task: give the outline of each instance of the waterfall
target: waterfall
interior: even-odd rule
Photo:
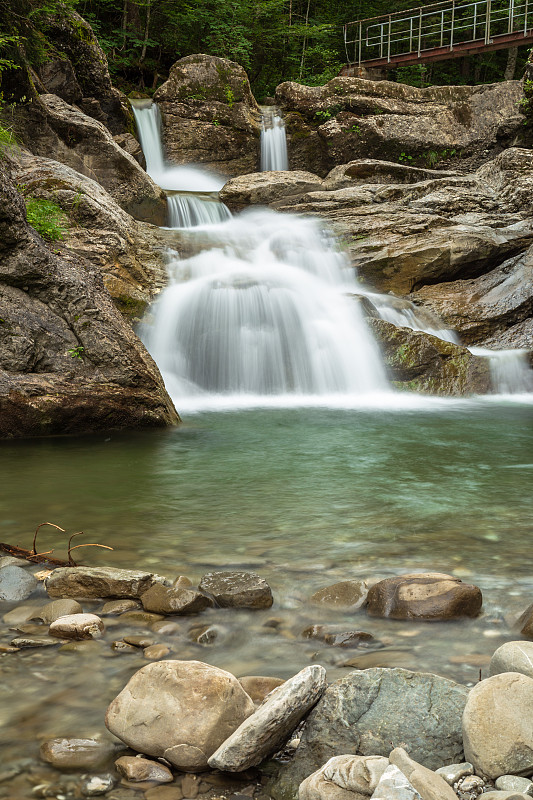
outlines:
[[[216,194],[223,186],[224,180],[202,168],[197,167],[172,165],[166,159],[162,142],[162,121],[158,105],[149,100],[132,100],[131,103],[146,163],[146,171],[154,181],[164,190],[172,193],[168,198],[169,226],[177,228],[191,227],[222,222],[231,216],[227,207],[218,201]]]
[[[288,161],[286,137],[285,125],[283,119],[274,107],[263,107],[261,121],[261,171],[288,170]]]
[[[203,230],[202,242],[206,250],[186,260],[174,259],[170,265],[171,282],[157,304],[154,324],[147,334],[146,343],[162,372],[168,388],[178,404],[185,398],[207,396],[246,396],[250,399],[268,396],[361,394],[387,390],[387,384],[377,348],[366,327],[359,306],[346,296],[354,281],[350,267],[315,220],[256,209],[215,228]]]
[[[524,349],[513,349],[496,351],[480,347],[469,347],[470,352],[474,355],[489,358],[490,373],[494,391],[500,394],[520,394],[533,392],[533,370],[529,367],[528,356],[528,351]]]

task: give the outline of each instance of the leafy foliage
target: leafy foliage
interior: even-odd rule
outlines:
[[[50,241],[63,240],[65,228],[64,229],[65,216],[62,210],[59,206],[48,200],[34,197],[27,197],[26,202],[27,219],[30,225],[44,238]]]

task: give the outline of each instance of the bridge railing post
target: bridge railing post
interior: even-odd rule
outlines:
[[[528,25],[528,0],[525,0],[525,11],[524,32],[524,36],[527,35]]]
[[[359,67],[361,63],[362,47],[362,20],[359,24],[359,31],[358,52],[358,61]]]
[[[490,34],[491,12],[491,0],[486,0],[486,6],[485,29],[485,44],[489,44],[490,40]]]
[[[421,53],[422,30],[422,7],[420,7],[419,16],[418,40],[418,57],[420,57]]]
[[[388,32],[387,53],[387,59],[389,63],[391,59],[391,30],[392,22],[391,15],[389,15]]]
[[[450,51],[453,50],[454,38],[455,13],[455,0],[452,0],[452,12],[450,30],[450,46],[449,44]]]

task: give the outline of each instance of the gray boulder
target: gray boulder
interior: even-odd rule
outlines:
[[[0,601],[13,603],[22,601],[28,598],[38,586],[38,581],[21,567],[8,565],[0,569]]]
[[[200,590],[213,597],[216,603],[222,607],[233,607],[258,609],[271,607],[273,603],[272,592],[267,582],[255,573],[239,572],[212,572],[203,576],[199,585]]]
[[[354,672],[330,685],[308,719],[293,761],[282,769],[272,788],[273,796],[285,800],[295,796],[300,782],[319,768],[331,757],[347,753],[388,756],[392,745],[404,746],[415,760],[430,769],[440,767],[443,762],[459,762],[463,757],[462,734],[460,722],[468,693],[467,688],[450,680],[433,675],[398,669],[373,668]]]

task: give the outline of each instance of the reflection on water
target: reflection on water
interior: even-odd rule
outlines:
[[[173,658],[198,658],[241,674],[289,675],[312,661],[325,664],[330,681],[342,674],[346,660],[363,655],[362,667],[378,658],[388,664],[430,670],[467,682],[478,679],[479,667],[472,656],[489,655],[499,644],[516,636],[509,627],[513,617],[533,600],[533,584],[529,544],[532,514],[533,434],[531,405],[462,402],[392,411],[325,409],[274,409],[193,415],[180,430],[131,435],[109,435],[83,439],[61,439],[4,443],[0,471],[0,540],[29,547],[35,526],[46,519],[72,531],[83,529],[96,541],[113,546],[116,550],[85,553],[85,563],[151,568],[171,577],[183,572],[195,580],[210,569],[231,566],[255,569],[271,583],[276,603],[270,611],[253,612],[214,610],[194,619],[181,619],[176,633],[151,636],[170,645]],[[101,729],[105,707],[134,671],[145,663],[141,654],[113,655],[109,643],[125,634],[124,623],[108,617],[105,641],[83,644],[83,654],[33,650],[0,657],[0,679],[12,699],[1,707],[1,742],[9,759],[34,751],[36,737],[93,733]],[[342,579],[382,577],[412,570],[450,571],[481,586],[485,597],[484,615],[475,621],[431,625],[386,621],[313,607],[308,600],[312,591]],[[326,622],[372,632],[384,646],[375,654],[348,651],[301,638],[300,633],[309,624]],[[219,640],[207,648],[190,642],[188,632],[191,624],[204,620],[218,625]],[[43,529],[40,548],[57,546],[57,533]],[[3,628],[2,645],[15,635]],[[263,626],[266,621],[276,617],[278,628]]]

